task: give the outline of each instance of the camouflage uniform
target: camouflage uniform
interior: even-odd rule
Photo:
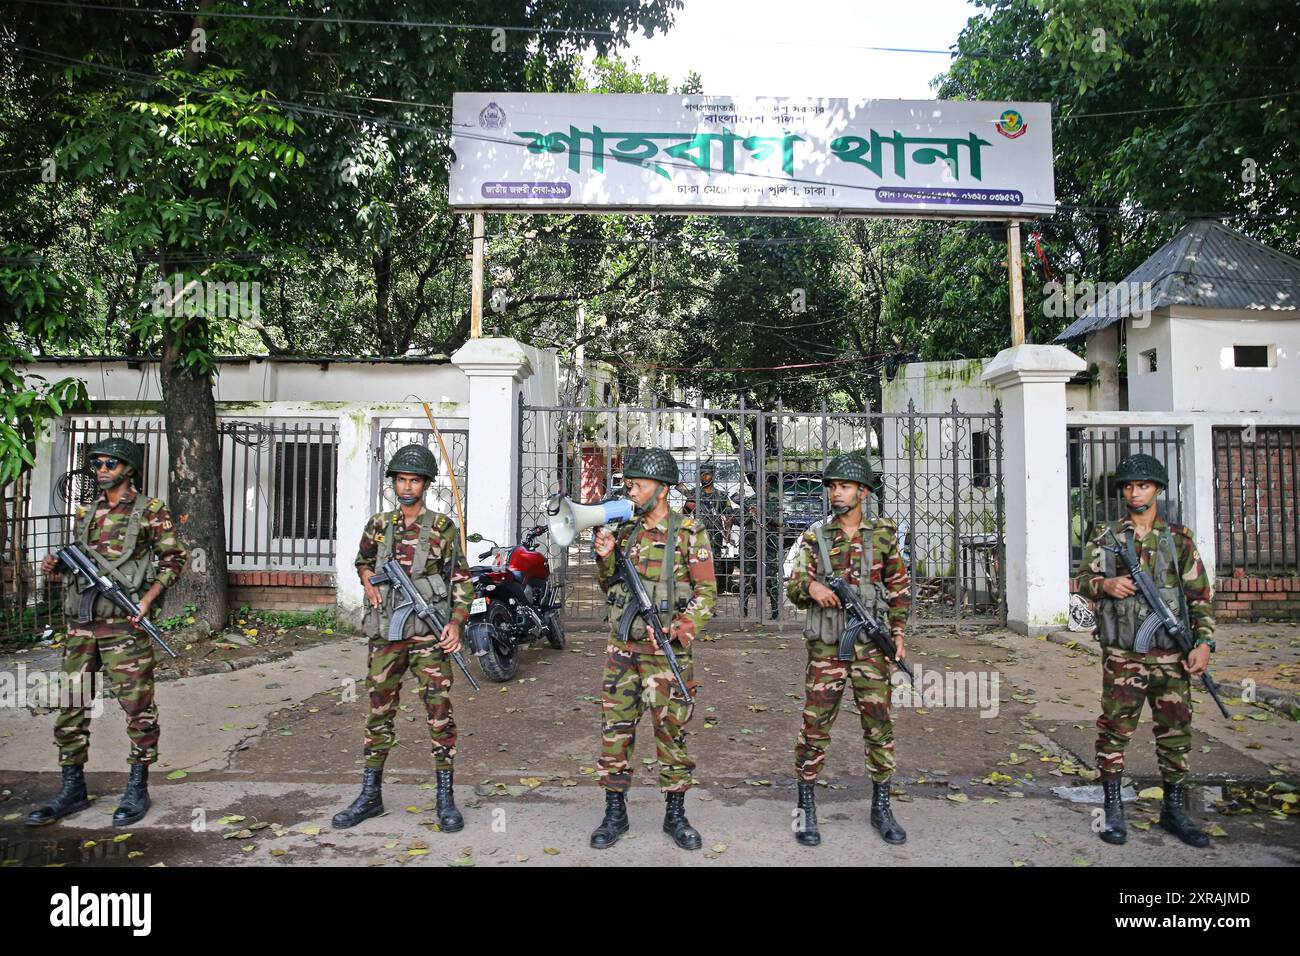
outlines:
[[[1105,594],[1101,586],[1103,579],[1126,573],[1121,562],[1117,571],[1115,554],[1102,549],[1101,544],[1113,545],[1108,532],[1113,528],[1122,544],[1133,526],[1129,519],[1106,524],[1086,542],[1076,580],[1079,593],[1097,603],[1098,636],[1104,649],[1102,711],[1097,723],[1097,767],[1104,779],[1120,779],[1124,768],[1124,749],[1137,728],[1144,701],[1151,706],[1160,772],[1166,783],[1181,784],[1187,779],[1192,720],[1190,681],[1180,651],[1161,629],[1147,655],[1133,650],[1137,629],[1149,611],[1140,593],[1119,601]],[[1158,517],[1146,537],[1134,536],[1134,546],[1142,568],[1150,573],[1161,594],[1176,615],[1182,616],[1185,607],[1196,644],[1214,643],[1213,588],[1189,530],[1182,525],[1168,524]]]
[[[84,625],[76,623],[80,595],[71,574],[65,575],[65,613],[70,620],[60,668],[65,675],[77,675],[75,686],[85,686],[82,676],[101,671],[128,716],[129,764],[150,764],[156,761],[159,736],[158,712],[154,697],[154,651],[148,634],[132,626],[119,608],[106,598],[96,597],[93,620]],[[104,492],[89,506],[76,509],[75,539],[113,568],[109,573],[139,600],[155,580],[165,588],[177,581],[188,553],[179,542],[169,510],[162,500],[149,498],[127,483],[116,505],[110,506]],[[61,766],[83,765],[89,756],[90,718],[83,707],[61,708],[54,726]]]
[[[365,739],[365,767],[380,770],[397,739],[394,729],[402,677],[408,669],[415,674],[425,704],[436,770],[451,770],[457,737],[450,696],[453,679],[452,659],[437,645],[440,637],[414,613],[406,620],[404,640],[389,642],[387,635],[392,609],[401,599],[390,586],[380,609],[367,607],[365,629],[370,636],[367,685],[370,697]],[[365,526],[355,564],[359,572],[368,568],[373,572],[394,553],[426,600],[438,609],[445,622],[466,625],[474,590],[468,565],[459,546],[459,534],[453,520],[425,508],[414,525],[406,525],[400,509],[373,515]]]
[[[864,735],[866,766],[874,782],[886,781],[894,770],[893,727],[889,712],[891,690],[889,661],[864,638],[856,644],[852,662],[838,661],[838,639],[846,624],[844,611],[821,609],[808,593],[811,583],[834,575],[859,588],[867,605],[887,623],[896,640],[903,637],[910,608],[909,573],[898,547],[896,525],[886,519],[864,520],[851,541],[847,538],[838,515],[821,525],[830,563],[829,573],[824,567],[816,527],[803,534],[786,592],[794,604],[808,611],[804,634],[808,644],[803,725],[796,747],[796,773],[799,781],[815,781],[824,763],[826,748],[846,684],[851,683]],[[870,588],[862,588],[862,567],[869,567]]]
[[[639,640],[619,641],[616,628],[632,595],[619,578],[613,553],[597,562],[597,581],[608,596],[611,633],[603,672],[601,782],[606,790],[624,793],[630,788],[636,725],[645,709],[649,709],[654,725],[661,791],[683,793],[691,787],[694,764],[687,751],[684,730],[693,713],[693,705],[686,702],[648,624]],[[693,678],[691,643],[701,635],[714,610],[717,592],[708,533],[699,521],[670,510],[665,525],[647,529],[643,517],[618,530],[618,543],[638,571],[652,599],[660,602],[661,614],[681,670],[694,699],[698,685]],[[672,559],[673,591],[660,584],[669,527],[675,529]]]
[[[758,553],[761,538],[763,552],[763,573],[765,577],[764,586],[774,617],[781,605],[782,561],[782,497],[774,492],[769,492],[766,497],[764,521],[760,524],[758,518],[758,495],[750,495],[745,498],[742,531],[744,540],[742,570],[742,612],[747,611],[749,596],[756,593],[759,572]]]

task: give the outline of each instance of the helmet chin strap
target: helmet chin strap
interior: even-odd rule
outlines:
[[[836,505],[832,502],[832,512],[838,516],[846,515],[861,503],[862,495],[861,488],[859,487],[852,502],[846,505]]]
[[[1126,502],[1127,509],[1132,513],[1141,514],[1147,512],[1151,507],[1151,503],[1140,505],[1136,505]]]
[[[127,467],[117,478],[112,478],[108,476],[101,476],[97,472],[96,479],[96,483],[100,490],[106,491],[117,487],[129,478],[131,468]]]
[[[651,495],[644,504],[634,504],[634,515],[640,517],[646,515],[657,506],[661,493],[666,494],[667,490],[667,486],[660,482],[660,488]]]
[[[424,481],[420,493],[413,495],[402,495],[396,491],[396,481],[394,478],[394,493],[399,503],[404,506],[410,506],[421,501],[430,483],[428,480]]]

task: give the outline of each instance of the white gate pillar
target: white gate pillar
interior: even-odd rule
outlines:
[[[358,625],[364,606],[364,590],[353,564],[357,546],[364,531],[375,495],[371,485],[373,470],[371,429],[373,418],[373,410],[341,412],[338,421],[338,464],[336,480],[335,563],[336,599],[341,611],[350,612],[349,619]]]
[[[509,338],[479,338],[470,340],[452,356],[452,362],[465,373],[469,381],[469,441],[468,476],[473,485],[473,494],[468,496],[467,533],[476,532],[503,545],[515,543],[519,445],[518,402],[521,382],[533,374],[533,368],[519,342]]]
[[[1087,367],[1084,361],[1062,346],[1024,344],[1001,351],[986,367],[981,379],[999,389],[1003,419],[1003,491],[1005,499],[1006,566],[1003,570],[1007,599],[1008,625],[1017,632],[1035,636],[1066,626],[1069,597],[1069,521],[1065,382]]]

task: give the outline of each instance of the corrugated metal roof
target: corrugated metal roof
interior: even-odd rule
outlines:
[[[1123,280],[1114,294],[1099,299],[1097,303],[1056,338],[1058,342],[1079,338],[1113,325],[1132,314],[1150,311],[1172,304],[1231,310],[1290,311],[1300,310],[1300,262],[1213,220],[1199,220],[1188,225]],[[1149,282],[1151,296],[1130,293],[1141,288]]]

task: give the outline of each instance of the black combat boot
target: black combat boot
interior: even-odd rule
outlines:
[[[798,800],[797,805],[802,817],[800,827],[796,828],[795,837],[800,844],[807,846],[817,846],[821,843],[816,814],[815,795],[815,783],[799,781],[798,785]]]
[[[895,845],[900,845],[906,842],[906,833],[893,816],[890,803],[890,781],[878,782],[873,781],[873,792],[870,819],[871,825],[878,830],[885,842]]]
[[[593,832],[590,838],[590,847],[597,849],[605,849],[613,846],[623,834],[627,832],[630,826],[626,806],[626,793],[606,789],[606,808],[604,817],[601,823]]]
[[[688,850],[696,850],[702,846],[702,837],[690,824],[684,812],[684,792],[668,792],[666,796],[666,811],[663,826],[664,832],[670,834],[678,847]]]
[[[148,779],[148,764],[138,763],[132,765],[126,789],[120,802],[113,815],[112,824],[119,827],[130,826],[143,818],[151,805],[147,787]]]
[[[1104,827],[1099,833],[1101,840],[1114,845],[1123,845],[1128,837],[1122,801],[1122,777],[1114,779],[1104,779],[1102,783],[1104,795]]]
[[[382,769],[374,768],[365,768],[363,775],[362,791],[349,807],[338,813],[332,818],[332,826],[336,829],[350,828],[367,819],[382,814],[384,810],[382,799]]]
[[[85,784],[83,766],[77,764],[61,766],[61,788],[51,802],[30,812],[24,822],[29,826],[41,826],[51,824],[64,817],[87,808],[90,804]]]
[[[439,818],[441,832],[458,832],[464,828],[464,821],[461,813],[454,803],[453,784],[453,770],[437,770],[436,775],[436,811]]]
[[[1159,825],[1188,845],[1199,848],[1206,848],[1210,842],[1208,834],[1196,827],[1186,812],[1186,787],[1182,784],[1173,784],[1165,783],[1164,788],[1164,796]]]

